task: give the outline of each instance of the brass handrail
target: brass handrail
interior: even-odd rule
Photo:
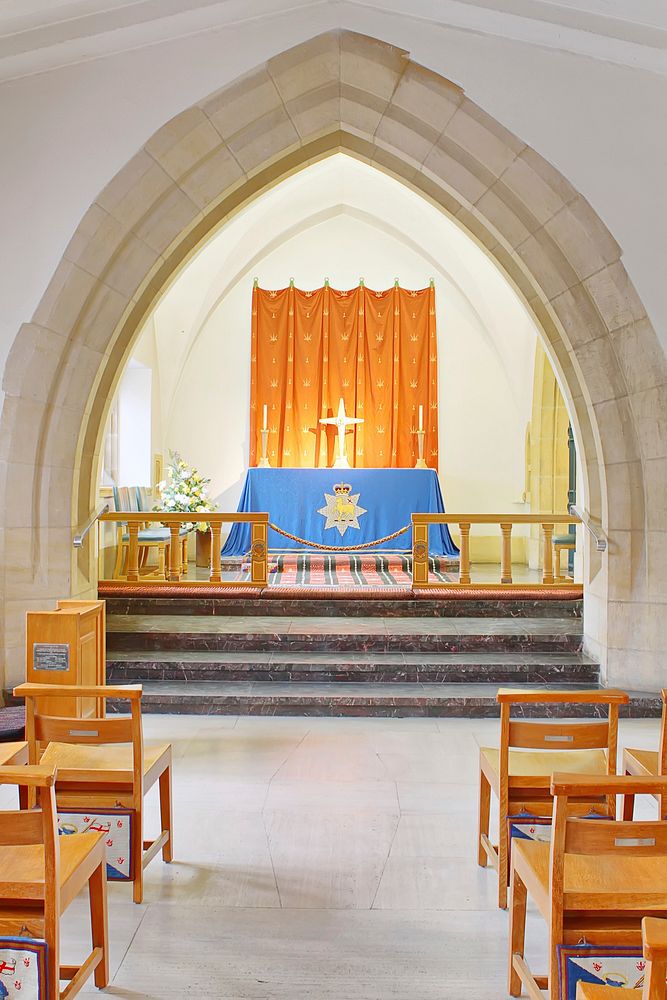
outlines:
[[[91,513],[82,527],[78,528],[73,538],[73,546],[76,548],[81,548],[86,537],[95,522],[103,516],[109,509],[109,503],[105,502],[96,510]]]
[[[597,551],[605,551],[607,547],[607,539],[601,529],[593,523],[589,513],[576,505],[572,503],[569,507],[570,512],[579,520],[592,536],[594,540]]]

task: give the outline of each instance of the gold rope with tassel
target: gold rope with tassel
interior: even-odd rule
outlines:
[[[320,544],[307,540],[292,534],[280,528],[274,522],[269,522],[269,527],[285,537],[301,544],[323,551],[344,552],[356,551],[368,549],[394,539],[410,530],[410,525],[405,526],[393,533],[382,538],[365,543],[345,547]]]

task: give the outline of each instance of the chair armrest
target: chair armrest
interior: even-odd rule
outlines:
[[[38,698],[47,697],[54,698],[81,697],[104,698],[114,698],[130,700],[140,700],[142,695],[142,684],[113,686],[103,685],[58,685],[31,683],[23,683],[12,690],[15,697],[25,697]]]
[[[625,704],[629,703],[629,695],[625,692],[616,689],[559,691],[544,689],[528,690],[501,688],[497,691],[496,700],[499,704],[508,703],[578,703]]]
[[[551,784],[551,794],[572,796],[585,795],[593,792],[599,795],[637,795],[641,794],[656,795],[667,795],[667,777],[579,774],[571,774],[559,772],[552,775]]]
[[[34,788],[55,786],[58,768],[51,765],[25,765],[23,766],[0,766],[0,785],[20,785]]]

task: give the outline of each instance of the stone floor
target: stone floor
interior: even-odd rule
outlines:
[[[168,867],[156,858],[146,870],[145,904],[134,907],[129,886],[110,884],[112,984],[107,994],[129,1000],[167,1000],[182,996],[208,1000],[464,1000],[494,1000],[505,997],[507,914],[496,909],[493,874],[475,864],[477,745],[496,742],[499,724],[494,720],[422,719],[337,719],[146,716],[145,739],[174,743],[175,861]],[[63,961],[81,956],[87,928],[84,898],[67,911],[63,936]],[[659,720],[621,722],[621,745],[656,746]],[[529,914],[529,955],[545,968],[545,928],[536,914]],[[151,797],[150,811],[156,823],[156,801]]]

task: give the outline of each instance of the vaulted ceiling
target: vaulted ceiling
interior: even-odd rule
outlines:
[[[319,30],[341,26],[358,11],[375,11],[380,16],[423,21],[432,24],[435,31],[450,28],[527,42],[534,45],[582,54],[619,64],[667,74],[667,4],[662,0],[4,0],[0,5],[0,81],[7,80],[203,32],[218,31],[246,22],[256,22],[258,27],[287,16],[319,17]]]

